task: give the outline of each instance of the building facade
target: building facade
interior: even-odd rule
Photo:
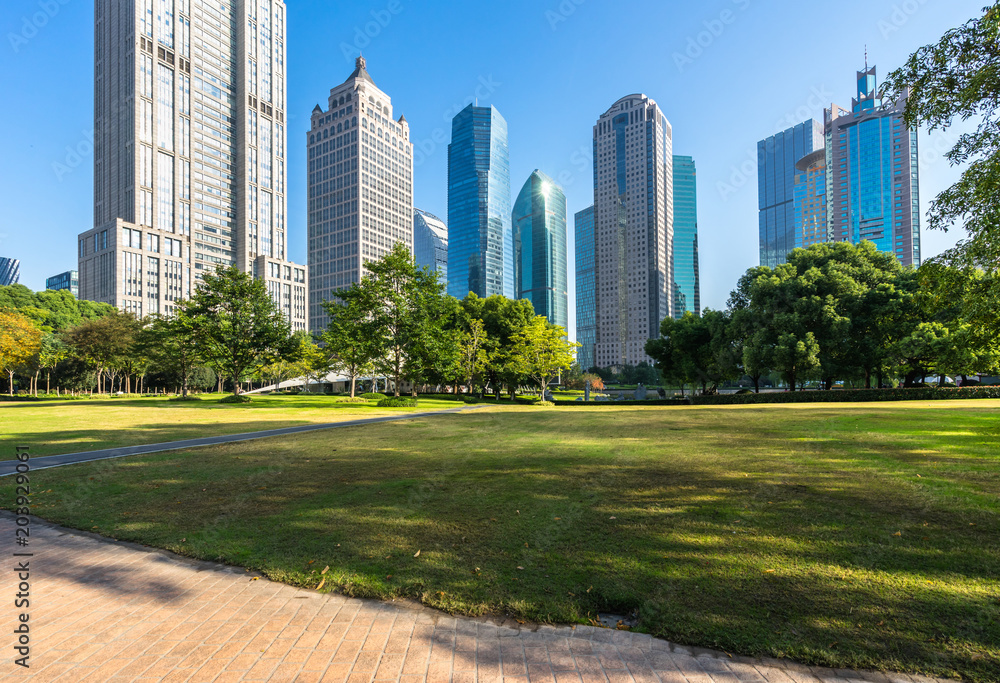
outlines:
[[[413,250],[413,158],[409,127],[405,117],[394,118],[391,98],[377,87],[367,70],[365,58],[358,57],[355,69],[345,82],[331,90],[326,112],[317,104],[312,113],[311,128],[307,134],[309,205],[310,327],[315,333],[325,330],[329,321],[321,302],[335,299],[333,292],[360,281],[366,273],[365,264],[386,255],[398,242]]]
[[[825,242],[830,240],[827,224],[827,205],[826,186],[827,180],[826,151],[825,147],[809,153],[797,162],[793,190],[793,199],[795,230],[794,248],[807,248],[815,244]]]
[[[655,102],[644,95],[636,94],[622,98],[600,117],[593,130],[594,162],[595,266],[596,323],[595,364],[601,367],[617,367],[651,361],[644,350],[647,340],[659,337],[660,322],[672,313],[674,218],[672,136],[671,126]]]
[[[447,286],[448,275],[447,271],[448,263],[448,227],[440,218],[428,212],[418,209],[414,209],[414,257],[416,264],[438,274],[439,282]]]
[[[448,223],[449,229],[448,294],[463,300],[472,291],[482,298],[497,294],[514,299],[514,253],[511,220],[511,197],[507,122],[494,107],[480,107],[469,105],[454,117],[451,142],[448,149]]]
[[[65,290],[70,291],[75,297],[79,297],[79,288],[78,271],[72,270],[46,279],[46,290],[60,291]]]
[[[758,142],[758,177],[760,264],[773,267],[785,262],[786,256],[795,247],[796,233],[794,194],[796,163],[811,152],[824,148],[824,126],[812,119]]]
[[[580,368],[585,371],[595,367],[595,349],[597,328],[596,323],[596,303],[594,229],[594,207],[590,206],[574,215],[576,277],[576,341],[581,345],[577,350],[577,362]]]
[[[514,243],[514,272],[515,298],[531,300],[536,314],[545,316],[549,322],[568,330],[567,203],[563,190],[555,181],[539,170],[535,170],[524,184],[514,204],[512,219]]]
[[[94,228],[80,235],[78,247],[81,298],[109,303],[140,316],[171,313],[177,301],[189,298],[203,272],[233,265],[262,279],[296,331],[306,329],[307,269],[288,260],[286,178],[285,6],[283,0],[97,0],[95,7],[95,183]]]
[[[894,253],[904,266],[921,265],[919,190],[919,169],[917,131],[907,127],[902,119],[906,99],[893,103],[882,103],[877,96],[876,67],[857,72],[857,98],[853,99],[850,113],[834,106],[825,111],[826,134],[829,142],[827,152],[830,182],[827,188],[830,240],[856,242],[871,240],[881,251]]]
[[[8,286],[18,284],[20,275],[20,261],[16,259],[4,257],[0,257],[0,286]]]
[[[700,291],[700,268],[698,246],[697,189],[696,165],[692,157],[674,155],[673,160],[674,225],[673,272],[673,317],[679,319],[688,311],[701,316]]]

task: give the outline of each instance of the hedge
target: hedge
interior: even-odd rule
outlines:
[[[618,406],[674,406],[691,405],[689,398],[669,398],[667,399],[635,400],[627,400],[619,401],[615,400],[599,401],[556,400],[555,405],[562,407],[585,407]]]
[[[380,393],[375,393],[371,392],[369,393],[365,393],[361,395],[361,398],[368,400],[375,400],[380,401],[388,397],[384,394]]]
[[[695,396],[690,399],[694,405],[738,405],[776,403],[860,402],[922,400],[987,399],[1000,399],[1000,387],[977,386],[961,388],[942,388],[856,389],[821,391],[787,392],[737,395]]]
[[[403,397],[396,397],[392,398],[385,398],[378,403],[376,407],[385,408],[402,408],[417,407],[418,403],[416,399]]]

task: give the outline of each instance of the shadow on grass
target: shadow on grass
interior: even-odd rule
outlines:
[[[911,671],[989,681],[1000,679],[1000,544],[1000,516],[995,496],[997,476],[983,481],[971,466],[996,453],[996,439],[982,436],[986,415],[950,411],[947,436],[933,435],[940,412],[872,410],[873,432],[857,430],[858,413],[834,409],[798,413],[778,425],[774,411],[627,411],[569,416],[551,411],[453,416],[339,432],[136,458],[91,471],[37,473],[46,489],[36,514],[73,526],[84,516],[123,538],[260,570],[275,580],[316,588],[319,568],[329,565],[325,586],[363,597],[411,596],[436,607],[468,614],[497,613],[544,621],[585,622],[598,612],[639,613],[641,628],[678,642],[753,655],[786,656],[819,665]],[[934,463],[935,453],[959,462]]]

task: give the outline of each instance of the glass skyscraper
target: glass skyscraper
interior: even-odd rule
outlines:
[[[0,286],[8,286],[18,284],[20,274],[19,270],[20,266],[20,260],[11,258],[0,257]]]
[[[567,203],[562,188],[546,174],[536,169],[525,183],[514,204],[512,219],[514,242],[514,268],[515,298],[531,300],[536,314],[545,316],[550,323],[561,326],[564,330],[568,328],[567,218]]]
[[[451,142],[448,149],[448,215],[449,237],[448,268],[448,294],[460,299],[465,298],[470,291],[484,297],[499,294],[514,299],[514,253],[511,220],[511,200],[507,122],[494,107],[479,107],[470,105],[454,117]]]
[[[693,157],[674,155],[673,159],[674,225],[673,273],[674,279],[673,317],[679,319],[688,311],[700,316],[700,279],[698,245],[697,198],[696,168]]]
[[[78,274],[77,270],[71,270],[46,279],[46,290],[51,290],[55,291],[66,290],[71,292],[75,297],[79,297]]]
[[[886,106],[877,98],[876,69],[872,67],[857,73],[857,98],[852,100],[851,113],[836,107],[826,111],[827,163],[830,168],[827,192],[830,240],[856,242],[870,240],[882,251],[894,253],[903,265],[919,266],[921,262],[920,239],[919,178],[917,130],[908,128],[903,121],[904,99]]]
[[[595,366],[595,350],[597,327],[596,314],[595,267],[595,236],[594,207],[591,206],[575,214],[576,301],[576,341],[581,345],[577,351],[577,360],[579,367],[586,371]]]
[[[826,187],[827,178],[826,149],[817,149],[796,162],[796,169],[793,194],[795,229],[794,248],[807,248],[811,245],[828,241]]]
[[[448,251],[448,229],[443,221],[431,213],[418,209],[414,209],[414,258],[417,266],[426,267],[438,274],[440,283],[447,284]]]
[[[786,256],[795,246],[796,227],[794,205],[795,164],[809,153],[824,147],[824,128],[818,121],[809,120],[759,142],[758,147],[758,180],[760,260],[761,265],[772,267],[785,262]]]

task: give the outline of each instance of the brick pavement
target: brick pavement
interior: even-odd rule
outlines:
[[[0,512],[0,538],[4,538],[4,560],[0,574],[0,600],[4,606],[0,620],[0,681],[124,682],[129,681],[197,682],[262,681],[317,682],[426,681],[522,683],[660,682],[665,683],[810,683],[860,680],[900,683],[932,681],[919,677],[810,668],[776,660],[760,661],[682,647],[641,634],[589,627],[531,627],[480,619],[457,618],[417,605],[368,601],[292,588],[237,569],[108,540],[35,521],[31,530],[31,671],[14,666],[12,655],[15,610],[11,604],[18,582],[12,570],[13,517]]]

